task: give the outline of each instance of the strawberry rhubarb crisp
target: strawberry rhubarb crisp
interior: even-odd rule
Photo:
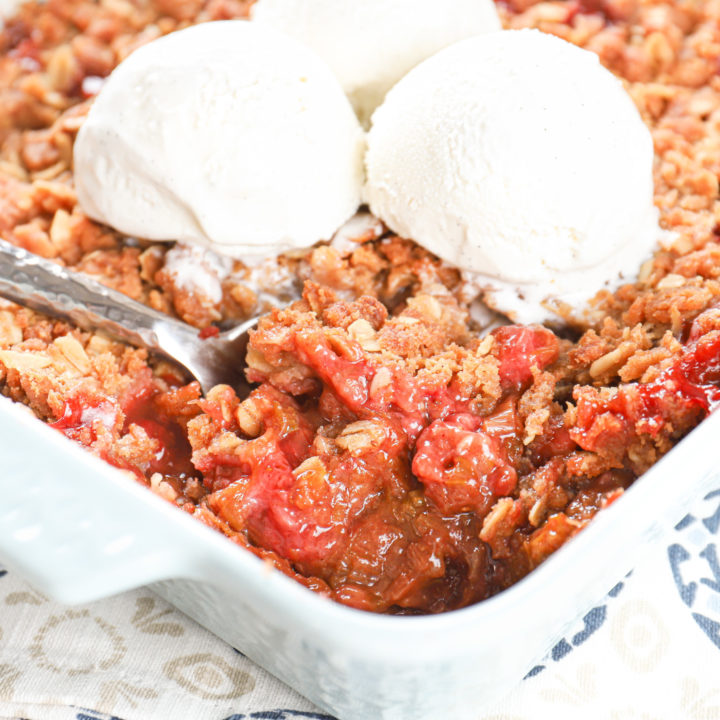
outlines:
[[[399,237],[366,212],[357,216],[329,241],[253,267],[194,247],[137,240],[90,220],[76,204],[72,144],[104,77],[138,46],[191,23],[245,16],[251,4],[242,0],[117,0],[99,4],[82,0],[52,0],[24,5],[0,33],[0,237],[94,278],[206,331],[263,313],[244,360],[254,391],[244,399],[228,386],[217,386],[205,396],[175,368],[131,347],[4,302],[0,308],[0,388],[5,396],[28,407],[42,420],[165,498],[317,592],[351,606],[379,612],[432,613],[459,608],[494,595],[528,573],[577,532],[714,409],[720,397],[720,265],[718,181],[720,164],[720,2],[616,0],[500,3],[497,9],[506,28],[535,27],[595,52],[606,67],[623,79],[655,141],[655,204],[671,239],[639,270],[638,281],[599,295],[585,325],[487,325],[462,274],[410,240]]]

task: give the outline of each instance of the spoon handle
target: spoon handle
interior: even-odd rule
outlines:
[[[162,336],[168,332],[188,343],[197,343],[197,331],[189,326],[132,299],[126,295],[103,285],[95,280],[17,247],[0,239],[0,296],[37,311],[66,320],[84,329],[103,331],[118,339],[169,357],[158,335],[158,329],[163,328]]]

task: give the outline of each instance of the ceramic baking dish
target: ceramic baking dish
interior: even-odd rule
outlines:
[[[381,616],[354,610],[319,597],[153,494],[34,418],[26,409],[0,397],[0,445],[3,465],[0,480],[0,560],[23,574],[35,587],[66,603],[86,602],[147,583],[153,590],[324,709],[344,720],[397,719],[477,718],[482,705],[510,689],[584,611],[632,567],[641,552],[684,514],[692,501],[717,484],[720,413],[710,417],[577,536],[524,580],[497,596],[475,606],[437,616],[409,617]]]

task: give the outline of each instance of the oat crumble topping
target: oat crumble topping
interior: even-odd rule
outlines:
[[[499,2],[498,9],[506,28],[536,27],[594,52],[625,84],[652,133],[655,146],[655,201],[669,240],[640,270],[638,282],[599,297],[592,325],[556,334],[545,328],[507,326],[483,336],[468,316],[472,299],[459,271],[374,222],[358,222],[355,234],[283,258],[261,271],[209,255],[191,260],[202,265],[202,281],[190,282],[182,264],[193,250],[127,238],[86,218],[78,207],[73,187],[73,140],[104,77],[137,46],[192,23],[247,16],[251,0],[52,0],[25,4],[0,32],[0,238],[100,280],[123,293],[200,328],[231,323],[265,312],[247,357],[248,376],[260,386],[243,401],[228,387],[218,386],[205,397],[173,367],[135,349],[1,301],[0,306],[0,391],[28,407],[40,418],[157,493],[318,592],[355,607],[388,612],[440,612],[479,601],[510,585],[542,562],[702,420],[718,400],[716,359],[720,354],[720,197],[720,0],[596,0]],[[288,308],[271,310],[273,288],[279,285]]]

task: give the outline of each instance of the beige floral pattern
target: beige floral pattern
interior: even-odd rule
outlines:
[[[101,617],[92,614],[86,609],[75,610],[70,609],[60,615],[51,615],[37,632],[30,646],[30,654],[39,666],[54,672],[71,676],[88,674],[97,669],[105,671],[118,664],[128,650],[124,639],[113,625]],[[92,644],[96,651],[93,655],[73,654],[68,653],[68,642],[72,637],[80,635],[85,638],[92,637]]]
[[[158,693],[152,687],[142,687],[131,684],[121,679],[113,678],[113,679],[103,683],[100,689],[98,706],[103,707],[115,707],[120,697],[126,700],[132,707],[137,708],[140,702],[145,699],[157,698]]]
[[[0,719],[22,717],[31,720],[69,720],[112,717],[128,720],[217,720],[269,707],[283,707],[314,712],[313,705],[263,672],[251,662],[158,597],[145,589],[84,606],[66,608],[36,592],[14,572],[0,573]]]
[[[694,677],[686,676],[681,680],[682,696],[682,706],[686,709],[687,713],[686,718],[694,720],[706,720],[712,718],[720,718],[720,687],[709,687],[700,683],[698,679]]]
[[[669,632],[656,608],[647,601],[641,600],[622,605],[619,613],[610,626],[611,637],[622,660],[636,672],[640,673],[653,671],[661,661],[670,641]]]
[[[15,684],[17,680],[22,674],[21,670],[9,664],[0,664],[0,700],[6,699],[13,696]]]
[[[180,617],[179,613],[173,609],[164,605],[159,608],[160,602],[157,598],[147,595],[136,598],[136,611],[131,620],[132,625],[142,632],[157,635],[169,635],[173,637],[178,637],[184,635],[185,629],[182,623],[172,619]],[[168,619],[174,620],[168,623]]]
[[[252,676],[237,667],[231,665],[220,657],[210,653],[198,653],[177,658],[165,664],[163,669],[167,677],[173,680],[185,690],[206,699],[226,699],[237,698],[253,689],[254,683]]]
[[[44,595],[30,588],[29,589],[17,592],[10,592],[5,598],[5,605],[12,605],[25,604],[34,605],[41,605],[47,602],[48,598]]]
[[[594,664],[582,664],[573,674],[569,673],[556,678],[554,682],[541,692],[542,697],[550,702],[558,702],[583,707],[597,699],[597,685],[596,681],[597,669]]]

